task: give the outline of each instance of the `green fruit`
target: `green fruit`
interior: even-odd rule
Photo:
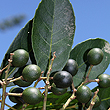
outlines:
[[[105,88],[110,87],[110,75],[106,74],[102,74],[98,76],[99,82],[98,83],[99,87]]]
[[[14,54],[12,57],[12,65],[16,67],[21,67],[25,65],[26,65],[27,62],[29,58],[29,56],[28,52],[23,49],[19,49],[13,52]]]
[[[91,96],[91,92],[90,88],[84,85],[82,86],[81,86],[77,89],[76,93],[76,97],[79,102],[82,103],[86,103],[90,100]]]
[[[23,100],[28,104],[33,105],[39,103],[41,100],[42,102],[42,94],[38,88],[33,87],[29,87],[27,88],[23,91],[22,96]]]
[[[57,88],[55,84],[53,83],[51,87],[51,90],[53,94],[58,95],[62,95],[67,92],[67,88]]]
[[[22,75],[25,81],[26,80],[27,82],[31,82],[36,80],[40,77],[41,73],[41,71],[40,67],[34,64],[31,64],[27,66],[23,69],[22,74]]]
[[[97,64],[101,63],[102,60],[104,55],[102,50],[99,48],[94,48],[90,50],[87,55],[87,59],[89,64],[92,65],[99,65]]]
[[[33,82],[28,82],[24,80],[21,79],[13,82],[14,84],[19,86],[22,87],[26,87],[30,86]],[[19,70],[12,76],[15,78],[17,78],[21,76],[22,75],[22,71],[20,70]]]
[[[77,73],[78,69],[78,65],[76,61],[72,59],[69,59],[66,65],[63,70],[68,72],[73,76],[75,76]]]
[[[19,87],[14,87],[10,89],[9,93],[22,93],[23,91],[23,89]],[[22,103],[20,101],[21,97],[17,96],[13,96],[9,95],[9,98],[12,102],[17,103]]]
[[[98,95],[97,95],[95,99],[95,103],[93,107],[94,108],[98,107],[101,103],[101,101]],[[89,107],[91,102],[94,95],[94,93],[92,93],[92,97],[90,101],[85,104],[86,107],[88,108]]]
[[[72,82],[73,82],[72,75],[66,71],[60,71],[56,73],[55,74],[53,77],[53,82],[55,83],[56,87],[61,88],[66,88],[70,86],[71,86]]]

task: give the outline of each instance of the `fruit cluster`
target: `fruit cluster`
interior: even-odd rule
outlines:
[[[35,81],[38,80],[40,81],[41,75],[41,70],[39,66],[35,64],[28,64],[27,66],[28,59],[29,61],[29,56],[28,52],[23,49],[19,49],[13,52],[12,61],[12,66],[17,67],[19,67],[18,71],[13,75],[14,81],[13,79],[14,84],[20,86],[18,87],[14,87],[10,89],[9,93],[19,93],[22,95],[18,96],[9,95],[9,98],[12,102],[17,103],[26,103],[32,105],[34,105],[42,101],[43,97],[43,95],[39,89],[35,87],[28,87],[29,86]],[[73,77],[77,74],[78,70],[78,66],[77,62],[73,59],[69,59],[66,64],[62,71],[55,72],[51,80],[52,80],[52,84],[48,85],[50,86],[50,91],[54,93],[52,94],[58,95],[62,95],[67,92],[68,87],[72,86],[73,88],[73,92],[77,100],[81,103],[85,103],[86,107],[88,108],[90,104],[92,99],[94,98],[94,94],[90,89],[90,88],[85,85],[86,81],[89,81],[89,79],[87,76],[85,82],[83,82],[76,90],[73,84]],[[103,57],[104,55],[102,50],[98,48],[94,48],[90,50],[87,55],[87,62],[92,66],[100,64],[103,59]],[[94,80],[98,83],[99,87],[104,88],[110,87],[110,75],[104,74],[102,74],[98,76],[97,80]],[[96,93],[94,108],[95,107],[99,106],[101,102],[100,99]],[[24,90],[20,87],[27,87],[25,90]]]

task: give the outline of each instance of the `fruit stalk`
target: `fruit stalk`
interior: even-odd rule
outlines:
[[[88,73],[84,82],[82,82],[82,83],[79,87],[85,84],[85,83],[89,82],[89,76],[91,71],[93,67],[93,65],[90,65],[90,67]]]
[[[92,110],[92,109],[95,104],[95,98],[96,98],[99,91],[99,89],[96,90],[98,91],[96,91],[94,96],[92,100],[88,109],[86,110]]]
[[[5,80],[3,82],[2,97],[1,110],[4,110],[5,101],[6,97],[6,91],[7,81],[8,75],[10,68],[12,60],[13,53],[10,53],[10,59],[8,61],[9,63],[6,71],[4,72],[6,73],[5,76]]]
[[[72,100],[76,98],[75,94],[76,90],[73,83],[72,84],[73,94],[71,96],[63,106],[61,109],[61,110],[65,110],[66,108]]]
[[[43,110],[46,110],[46,106],[47,96],[48,92],[49,80],[50,73],[52,69],[53,62],[56,57],[55,52],[53,54],[53,58],[51,59],[51,63],[48,70],[47,74],[47,78],[45,88],[45,92],[44,99]]]
[[[14,108],[5,103],[5,105],[13,110],[18,110]],[[1,100],[0,100],[1,103],[3,101]]]

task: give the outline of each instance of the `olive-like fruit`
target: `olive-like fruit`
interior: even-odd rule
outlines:
[[[63,71],[67,71],[68,72],[73,76],[75,76],[77,73],[78,69],[78,65],[76,61],[72,59],[69,59],[64,68]]]
[[[21,103],[20,98],[22,97],[18,96],[12,96],[10,95],[8,96],[11,101],[15,103]],[[19,87],[12,87],[9,92],[10,93],[22,93],[23,91],[23,89]]]
[[[61,88],[66,88],[70,86],[71,86],[71,85],[73,81],[72,75],[68,72],[66,71],[60,71],[56,73],[55,73],[53,77],[53,82],[55,83],[56,87]]]
[[[86,103],[90,100],[92,93],[89,87],[88,87],[84,85],[82,86],[81,86],[77,89],[76,93],[76,97],[79,102],[82,103]]]
[[[13,82],[14,84],[19,86],[20,87],[26,87],[30,86],[33,82],[28,82],[22,79],[18,80]],[[19,70],[12,76],[15,78],[17,78],[21,76],[23,74],[20,72],[23,72]]]
[[[106,74],[102,74],[98,76],[99,82],[98,83],[99,87],[104,88],[110,87],[110,75]]]
[[[89,64],[92,65],[99,65],[97,64],[101,63],[102,59],[103,61],[103,55],[104,57],[103,51],[99,48],[94,48],[90,50],[87,55],[87,59]]]
[[[22,49],[19,49],[13,52],[14,54],[12,57],[12,65],[16,67],[21,67],[25,65],[27,64],[25,63],[27,63],[29,58],[29,54],[26,50]]]
[[[53,94],[58,95],[62,95],[67,92],[67,88],[57,88],[55,84],[53,83],[51,87],[51,90]]]
[[[41,100],[42,102],[42,94],[38,88],[33,87],[29,87],[25,89],[22,94],[22,97],[25,102],[26,103],[32,105],[34,105],[40,102]]]
[[[93,107],[94,108],[98,107],[101,103],[101,101],[98,95],[97,95],[94,101],[95,101],[95,103]],[[88,108],[89,107],[91,102],[94,95],[94,93],[92,93],[92,98],[89,100],[90,101],[85,104],[86,108]]]
[[[40,67],[34,64],[29,64],[31,65],[27,65],[24,69],[23,68],[22,75],[25,81],[26,80],[27,82],[31,82],[36,80],[40,77],[41,73],[41,71]]]

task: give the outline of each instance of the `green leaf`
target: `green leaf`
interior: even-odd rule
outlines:
[[[98,96],[100,97],[101,101],[101,103],[99,107],[92,109],[95,110],[108,110],[108,109],[110,106],[110,87],[106,88],[103,88],[97,87],[92,90],[94,92],[98,89],[99,89]]]
[[[70,58],[76,60],[76,63],[77,61],[79,67],[78,72],[73,78],[74,85],[77,86],[83,81],[84,81],[85,78],[88,72],[90,65],[88,65],[87,60],[87,53],[91,48],[95,48],[96,47],[102,49],[103,53],[104,53],[104,57],[102,61],[99,65],[95,66],[93,66],[92,70],[89,76],[90,79],[95,79],[98,75],[103,73],[107,68],[110,62],[110,44],[106,41],[103,39],[98,38],[94,39],[90,39],[85,41],[81,43],[80,43],[73,48],[70,54]]]
[[[75,18],[72,6],[69,1],[70,0],[42,0],[42,1],[36,11],[34,18],[32,34],[32,44],[35,57],[36,60],[42,71],[46,72],[46,71],[48,68],[48,66],[53,55],[53,52],[56,52],[56,58],[54,61],[52,69],[52,72],[61,70],[63,68],[69,57],[69,55],[73,42],[74,35],[75,31]]]
[[[52,93],[48,94],[48,98],[47,96],[48,99],[47,100],[46,109],[49,110],[55,109],[58,110],[61,108],[62,108],[63,104],[64,105],[68,98],[71,98],[69,97],[73,94],[69,92],[68,92],[64,94],[59,96],[55,95]],[[25,110],[33,110],[34,109],[41,110],[43,106],[43,101],[35,105],[29,105],[28,108],[27,106]],[[75,99],[72,101],[71,101],[66,110],[76,110],[77,106],[77,102],[79,102]],[[19,109],[23,106],[22,105],[17,108],[18,109]]]
[[[32,46],[31,41],[31,33],[33,20],[30,20],[26,25],[25,27],[21,29],[17,36],[16,36],[14,40],[10,46],[7,52],[6,53],[2,63],[1,68],[3,68],[8,64],[8,60],[10,56],[10,52],[11,53],[16,50],[21,48],[24,49],[29,52],[30,58],[31,59],[28,63],[32,62],[31,61],[35,63],[35,60],[33,56],[34,55],[33,52],[32,48],[31,44]],[[0,79],[3,79],[5,76],[5,70],[2,74],[2,75]],[[12,67],[11,66],[10,71],[14,69],[16,67]],[[14,75],[12,74],[9,76],[11,77]]]

